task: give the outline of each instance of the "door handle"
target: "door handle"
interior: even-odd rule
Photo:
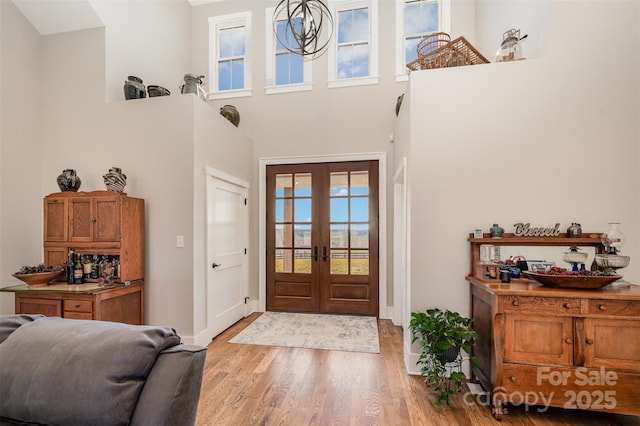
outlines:
[[[328,257],[327,252],[327,250],[326,246],[323,246],[323,260],[326,261],[327,261]]]
[[[212,268],[214,269],[219,267],[223,265],[214,262],[213,264],[212,262]]]
[[[318,247],[316,246],[314,246],[314,260],[317,261],[318,261]]]

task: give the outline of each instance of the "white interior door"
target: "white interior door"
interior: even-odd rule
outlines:
[[[248,272],[247,240],[248,236],[248,209],[247,204],[248,188],[213,175],[207,174],[207,263],[207,327],[214,337],[245,316]]]

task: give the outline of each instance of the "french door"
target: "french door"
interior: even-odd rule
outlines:
[[[266,229],[267,255],[267,310],[373,315],[378,316],[378,289],[379,285],[378,266],[378,161],[359,161],[355,162],[323,163],[267,166]]]

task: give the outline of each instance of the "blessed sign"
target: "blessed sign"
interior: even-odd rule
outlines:
[[[557,237],[560,233],[559,227],[561,223],[556,223],[553,228],[536,227],[532,228],[529,223],[515,223],[515,229],[514,236],[523,237]]]

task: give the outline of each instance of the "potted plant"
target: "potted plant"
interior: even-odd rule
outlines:
[[[477,334],[472,327],[472,319],[464,317],[456,312],[434,308],[426,310],[426,312],[412,312],[409,327],[413,337],[412,343],[418,342],[422,351],[417,363],[422,365],[420,374],[425,377],[425,381],[432,389],[436,405],[441,407],[449,402],[449,396],[461,391],[465,376],[461,368],[463,358],[460,349],[469,355]],[[477,358],[470,356],[463,359],[468,359],[474,365],[478,365]]]

